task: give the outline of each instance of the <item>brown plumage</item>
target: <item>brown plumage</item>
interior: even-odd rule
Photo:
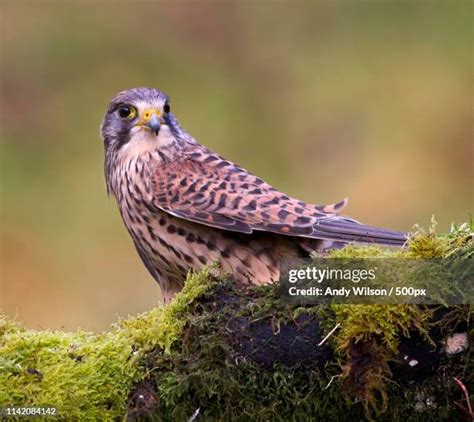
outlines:
[[[181,289],[187,272],[191,269],[196,270],[217,261],[224,271],[232,272],[236,280],[244,284],[256,284],[273,283],[279,279],[282,259],[297,261],[311,253],[349,242],[377,243],[388,245],[402,245],[406,239],[403,233],[366,226],[338,214],[346,202],[325,206],[311,205],[287,196],[257,177],[199,144],[181,128],[170,110],[168,97],[160,91],[152,88],[137,88],[119,93],[111,102],[101,128],[105,149],[105,172],[108,190],[115,195],[124,222],[146,267],[161,286],[165,302]]]

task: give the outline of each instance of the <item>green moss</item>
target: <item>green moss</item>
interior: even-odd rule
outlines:
[[[419,331],[428,341],[429,322],[432,314],[431,310],[422,308],[415,305],[333,305],[332,308],[335,314],[335,320],[341,324],[341,329],[334,337],[338,350],[344,352],[348,350],[351,346],[361,341],[366,341],[378,337],[386,348],[387,358],[398,350],[398,341],[401,336],[407,336],[413,331]]]
[[[127,399],[123,395],[123,390],[130,387],[136,374],[136,368],[126,362],[132,352],[130,346],[111,333],[98,336],[83,332],[69,333],[44,331],[38,332],[24,330],[7,323],[11,327],[4,330],[0,340],[0,404],[12,406],[55,406],[61,416],[78,417],[86,412],[93,417],[112,417],[123,412]]]
[[[428,333],[435,324],[441,326],[446,325],[454,327],[453,321],[467,320],[465,307],[453,307],[454,311],[437,321],[432,321],[434,309],[415,305],[332,305],[336,323],[342,328],[331,338],[340,359],[342,370],[341,380],[347,398],[359,400],[363,403],[367,416],[377,415],[385,411],[388,405],[387,387],[390,377],[390,371],[386,363],[396,358],[400,340],[416,333],[435,346]],[[433,218],[430,228],[425,230],[417,226],[410,235],[405,249],[391,249],[371,246],[367,247],[352,245],[331,252],[330,256],[336,258],[447,258],[455,254],[459,257],[472,256],[473,250],[473,235],[472,224],[453,225],[450,232],[446,235],[436,236],[436,222]],[[357,350],[356,354],[363,355],[359,342],[370,348],[370,361],[354,357],[354,351]],[[440,290],[449,288],[449,284],[443,279],[443,284],[439,286]]]
[[[242,291],[227,283],[219,286],[207,300],[196,305],[189,317],[180,346],[167,355],[158,350],[144,358],[143,364],[149,369],[147,379],[135,388],[139,392],[151,384],[159,397],[152,412],[158,420],[173,421],[186,421],[199,407],[201,420],[258,421],[275,420],[295,421],[307,419],[308,415],[324,417],[332,416],[336,421],[341,409],[333,404],[339,401],[348,411],[348,407],[337,389],[321,394],[328,381],[316,364],[308,359],[300,365],[289,367],[280,362],[270,368],[262,362],[267,357],[273,362],[277,362],[271,331],[279,331],[272,323],[280,311],[274,310],[263,316],[260,309],[269,296],[263,289],[252,290],[252,294],[245,296]],[[131,408],[138,411],[143,404],[136,400],[131,402]],[[255,357],[263,350],[264,356]],[[354,412],[362,416],[362,411]],[[257,313],[251,314],[252,308]]]
[[[388,362],[396,358],[398,351],[399,340],[403,337],[408,337],[415,332],[419,332],[428,341],[435,345],[429,336],[430,325],[432,314],[432,310],[412,305],[332,305],[336,321],[341,327],[333,338],[342,368],[341,381],[346,398],[361,401],[364,407],[366,416],[377,416],[387,410],[388,403],[387,384],[391,375]]]
[[[121,321],[114,327],[117,332],[126,342],[134,345],[143,352],[159,347],[169,353],[174,342],[178,340],[187,321],[186,316],[186,311],[195,299],[203,294],[212,287],[216,283],[212,274],[213,267],[208,267],[199,273],[195,274],[190,273],[185,282],[183,290],[174,299],[168,306],[159,307],[137,317]]]
[[[128,394],[133,384],[144,377],[145,373],[137,362],[149,351],[159,348],[169,352],[174,342],[180,338],[185,321],[183,317],[189,304],[211,286],[209,269],[199,274],[188,276],[185,287],[182,292],[170,306],[156,308],[145,314],[122,321],[115,325],[110,332],[97,335],[80,331],[73,333],[54,331],[39,331],[26,330],[4,316],[0,316],[0,407],[9,406],[55,406],[59,415],[71,419],[79,419],[84,418],[109,420],[125,414]]]
[[[278,286],[270,286],[240,289],[230,280],[216,280],[211,268],[188,277],[183,290],[168,306],[155,308],[144,314],[117,322],[107,334],[31,331],[0,315],[0,406],[56,406],[60,415],[69,419],[117,420],[125,417],[177,421],[186,420],[198,409],[201,420],[277,420],[294,421],[314,418],[338,420],[349,415],[354,420],[377,415],[377,420],[390,420],[392,414],[402,418],[413,417],[414,399],[422,390],[438,398],[439,407],[426,410],[417,420],[428,420],[448,414],[453,410],[448,406],[456,392],[451,386],[452,375],[467,378],[472,357],[441,360],[440,370],[412,384],[401,386],[393,382],[391,368],[402,343],[417,337],[429,348],[460,326],[471,332],[471,307],[431,308],[412,305],[363,305],[293,306],[280,300]],[[472,226],[460,225],[444,236],[417,228],[404,250],[362,246],[350,246],[331,253],[332,258],[389,257],[416,258],[472,256]],[[337,325],[336,330],[323,345],[318,345],[321,338]]]

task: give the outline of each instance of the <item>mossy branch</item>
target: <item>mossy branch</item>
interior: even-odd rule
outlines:
[[[472,355],[467,351],[451,356],[446,356],[444,341],[455,332],[472,334],[470,306],[438,308],[409,305],[363,305],[291,306],[280,300],[278,288],[273,286],[237,289],[231,281],[216,278],[210,268],[189,276],[183,290],[169,306],[156,308],[142,315],[117,322],[109,332],[101,334],[27,330],[4,316],[0,316],[0,409],[9,406],[54,406],[63,418],[74,420],[93,419],[101,420],[142,419],[185,421],[192,417],[196,420],[308,420],[314,419],[339,420],[376,416],[380,420],[417,415],[418,420],[432,420],[460,414],[455,402],[462,402],[462,396],[454,381],[455,376],[468,386],[472,367]],[[420,230],[412,236],[405,250],[389,250],[371,247],[351,246],[332,253],[338,257],[444,257],[466,248],[473,252],[472,228],[461,225],[444,237]],[[412,366],[404,360],[404,356],[417,356],[417,364]]]

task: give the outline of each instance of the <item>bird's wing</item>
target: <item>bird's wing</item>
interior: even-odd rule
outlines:
[[[254,230],[271,232],[291,236],[348,241],[374,242],[392,244],[403,244],[406,239],[402,233],[364,226],[351,219],[337,215],[338,211],[345,205],[345,201],[333,205],[325,206],[310,205],[292,198],[277,190],[252,174],[208,150],[204,150],[189,155],[179,160],[158,167],[154,174],[153,185],[154,194],[153,205],[166,212],[180,218],[217,228],[244,233],[250,233]]]

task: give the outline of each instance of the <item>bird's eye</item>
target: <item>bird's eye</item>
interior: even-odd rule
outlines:
[[[118,113],[121,118],[133,119],[136,115],[136,110],[134,107],[125,105],[122,105],[118,107]]]
[[[169,113],[171,108],[170,107],[169,103],[167,102],[166,102],[163,107],[163,109],[165,113]]]

